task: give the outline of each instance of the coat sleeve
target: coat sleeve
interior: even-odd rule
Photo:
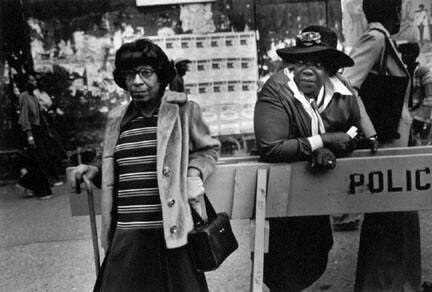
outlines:
[[[364,137],[368,138],[376,135],[376,131],[363,103],[362,99],[359,96],[357,90],[353,88],[350,82],[342,76],[338,74],[337,76],[346,87],[350,90],[357,101],[357,103],[359,110],[359,116],[360,114],[358,126],[356,123],[356,126],[360,129],[364,136]]]
[[[308,159],[312,151],[310,144],[306,138],[301,138],[299,133],[293,133],[293,118],[284,107],[279,98],[279,88],[278,84],[270,79],[261,91],[257,102],[255,106],[254,119],[254,126],[257,146],[261,156],[265,160],[271,162],[285,162]]]
[[[189,104],[189,138],[190,139],[189,146],[189,168],[197,168],[200,172],[204,182],[214,168],[217,160],[220,147],[220,144],[218,140],[211,137],[209,129],[203,120],[200,107],[197,103],[190,101]]]
[[[363,35],[353,47],[350,55],[354,62],[354,66],[345,68],[343,73],[343,77],[347,79],[355,89],[359,89],[365,80],[370,71],[374,68],[375,64],[378,64],[385,47],[385,36],[381,33],[377,32],[377,34],[370,32]]]

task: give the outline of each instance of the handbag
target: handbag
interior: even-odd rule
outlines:
[[[202,272],[211,271],[217,269],[228,256],[238,248],[238,243],[232,231],[230,223],[229,216],[225,213],[216,213],[213,207],[205,194],[204,195],[205,205],[208,216],[208,222],[204,222],[195,209],[191,205],[191,210],[194,223],[194,229],[188,235],[188,250],[194,266],[197,271]]]
[[[401,116],[404,99],[409,78],[389,75],[386,69],[387,57],[387,50],[390,41],[386,35],[386,46],[379,65],[378,74],[370,72],[363,83],[359,90],[359,94],[363,101],[367,112],[376,130],[379,142],[388,142],[395,139],[399,139],[398,127]]]

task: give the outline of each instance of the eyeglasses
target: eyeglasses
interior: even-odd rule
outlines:
[[[121,70],[120,72],[124,79],[128,81],[130,81],[134,79],[137,73],[142,80],[147,79],[149,79],[155,72],[153,69],[144,67],[144,68],[131,69],[127,70]]]
[[[306,58],[308,59],[298,59],[295,64],[299,66],[303,66],[307,65],[316,67],[318,69],[324,69],[324,64],[317,60]]]

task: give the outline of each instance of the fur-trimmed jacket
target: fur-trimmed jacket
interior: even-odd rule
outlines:
[[[167,248],[176,248],[187,244],[187,234],[194,228],[187,193],[187,168],[195,168],[199,170],[204,181],[213,170],[216,163],[220,145],[218,141],[210,136],[208,127],[202,120],[200,108],[195,102],[189,101],[184,93],[166,91],[162,98],[157,120],[157,178],[162,208],[164,236]],[[116,223],[113,219],[113,198],[116,187],[115,182],[114,151],[120,132],[120,126],[129,105],[122,105],[112,110],[109,115],[104,138],[104,147],[102,161],[102,225],[101,240],[102,246],[106,252]]]

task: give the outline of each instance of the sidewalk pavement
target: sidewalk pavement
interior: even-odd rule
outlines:
[[[24,198],[21,190],[14,185],[0,187],[0,292],[69,291],[92,291],[95,278],[95,272],[89,216],[72,217],[69,204],[70,187],[66,185],[52,188],[54,195],[52,200],[39,200],[35,198]],[[208,280],[211,291],[248,291],[250,283],[249,276],[251,267],[249,254],[246,249],[242,248],[228,259],[218,271],[208,273]],[[247,222],[232,222],[240,244],[243,248],[249,241]],[[100,216],[97,216],[98,226],[100,226]],[[82,194],[84,201],[87,198]]]
[[[54,199],[43,201],[33,198],[24,198],[21,190],[12,185],[7,185],[0,188],[0,292],[67,291],[91,291],[95,280],[95,274],[89,217],[72,217],[69,204],[70,187],[66,185],[53,188]],[[339,292],[352,291],[355,269],[359,232],[335,232],[335,243],[330,255],[327,272],[307,291],[331,291]],[[232,221],[233,228],[239,242],[240,248],[226,260],[220,268],[214,272],[206,273],[210,291],[249,291],[250,283],[251,262],[248,246],[250,241],[248,221]],[[422,224],[423,270],[425,279],[432,280],[432,212],[422,213]],[[100,218],[98,215],[98,227]]]

